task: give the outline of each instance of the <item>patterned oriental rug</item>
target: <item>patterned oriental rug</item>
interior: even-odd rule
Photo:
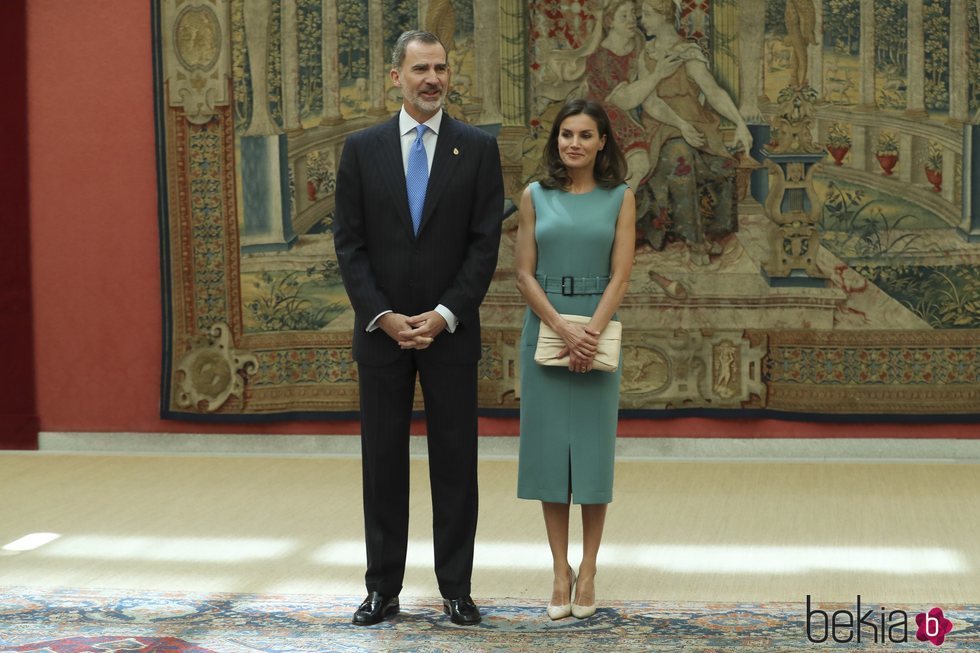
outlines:
[[[458,627],[448,622],[437,599],[407,599],[399,616],[374,628],[350,625],[352,608],[361,598],[301,595],[199,594],[176,592],[10,588],[0,587],[0,653],[22,652],[39,653],[294,653],[372,651],[438,652],[459,651],[646,651],[733,652],[737,651],[902,650],[980,651],[980,605],[944,605],[940,615],[930,606],[881,607],[861,604],[864,621],[858,644],[858,623],[862,614],[854,615],[855,605],[811,605],[809,618],[806,603],[609,602],[591,619],[548,621],[542,601],[511,599],[479,600],[484,619],[478,627]],[[919,612],[934,615],[933,630],[944,634],[940,640],[920,641],[917,637]],[[892,612],[895,608],[907,612],[907,623]]]

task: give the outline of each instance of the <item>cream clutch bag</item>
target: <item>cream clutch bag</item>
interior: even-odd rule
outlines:
[[[619,321],[611,320],[599,336],[598,348],[593,363],[593,370],[612,372],[618,368],[620,360],[622,325]],[[566,345],[562,338],[542,321],[540,328],[534,359],[536,363],[547,366],[559,366],[568,367],[568,356],[557,358],[559,351]],[[568,322],[586,325],[590,322],[591,318],[587,316],[561,314],[560,316]]]

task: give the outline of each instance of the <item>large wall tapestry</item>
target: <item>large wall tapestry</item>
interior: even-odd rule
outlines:
[[[387,119],[401,102],[387,75],[390,49],[400,31],[420,26],[438,33],[448,46],[454,84],[446,111],[495,135],[500,146],[508,199],[498,271],[483,307],[484,353],[480,369],[480,406],[489,411],[519,406],[518,341],[524,306],[513,281],[514,205],[523,187],[537,175],[541,148],[558,108],[567,97],[588,96],[606,105],[627,158],[638,201],[636,262],[629,293],[620,312],[625,328],[622,407],[642,416],[673,409],[778,415],[980,415],[980,7],[977,0],[217,0],[155,0],[153,24],[164,302],[163,415],[174,418],[246,419],[305,414],[350,414],[358,409],[356,373],[350,352],[352,313],[339,277],[331,233],[337,165],[345,139],[351,132]]]

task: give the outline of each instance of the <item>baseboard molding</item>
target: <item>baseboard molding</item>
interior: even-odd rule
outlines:
[[[980,439],[786,438],[621,438],[617,442],[617,458],[623,460],[706,461],[710,460],[781,461],[921,462],[980,463]],[[159,455],[360,456],[360,437],[348,435],[294,435],[137,433],[41,432],[39,436],[39,450],[45,453]],[[519,438],[510,436],[480,436],[480,458],[516,458]],[[411,436],[412,456],[426,456],[425,436]]]

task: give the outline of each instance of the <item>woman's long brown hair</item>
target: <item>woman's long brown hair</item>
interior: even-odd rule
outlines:
[[[604,188],[611,189],[624,183],[627,172],[625,158],[612,132],[609,118],[602,106],[594,101],[582,99],[574,99],[567,102],[558,113],[554,121],[544,151],[545,176],[540,182],[541,186],[550,189],[566,189],[570,183],[570,177],[558,151],[558,138],[563,121],[570,116],[584,114],[592,118],[596,122],[599,138],[605,137],[605,146],[597,152],[593,174],[598,185]]]

